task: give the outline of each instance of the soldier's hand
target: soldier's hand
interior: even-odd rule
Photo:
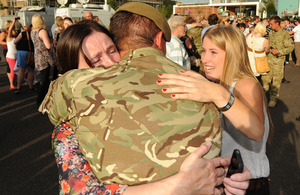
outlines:
[[[214,188],[221,184],[223,180],[224,172],[225,174],[224,168],[220,167],[221,163],[221,158],[217,158],[209,160],[203,159],[203,156],[210,150],[211,146],[211,142],[206,142],[208,143],[203,144],[194,152],[188,156],[181,166],[178,176],[180,181],[177,185],[179,191],[183,193],[180,194],[222,194],[221,190]]]
[[[277,55],[278,54],[278,50],[275,49],[271,49],[271,52],[273,55]]]

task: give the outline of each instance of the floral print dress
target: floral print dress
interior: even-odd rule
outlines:
[[[77,140],[73,131],[70,126],[66,123],[62,123],[61,125],[57,126],[53,132],[52,137],[52,146],[54,151],[55,157],[59,172],[59,194],[72,194],[77,195],[86,194],[117,195],[121,195],[125,190],[128,186],[126,185],[120,185],[115,183],[111,184],[104,184],[98,181],[98,180],[93,173],[91,168],[81,151]]]

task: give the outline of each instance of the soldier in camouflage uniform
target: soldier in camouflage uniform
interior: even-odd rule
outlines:
[[[119,8],[111,20],[110,28],[116,42],[119,47],[122,58],[121,62],[108,68],[99,67],[94,69],[76,70],[69,71],[51,84],[49,91],[39,110],[43,112],[47,112],[52,123],[56,126],[63,122],[68,122],[74,131],[82,151],[90,164],[94,173],[101,182],[109,184],[113,182],[130,185],[143,184],[163,179],[177,173],[184,159],[206,141],[212,141],[213,145],[206,158],[213,158],[219,156],[221,144],[221,131],[219,114],[214,104],[210,103],[202,103],[186,100],[175,101],[169,96],[162,93],[162,88],[156,84],[159,73],[177,73],[186,69],[169,60],[165,56],[164,40],[169,41],[171,36],[170,30],[165,19],[157,10],[150,6],[139,3],[128,3]],[[117,33],[128,24],[120,21],[123,16],[141,17],[146,26],[149,27],[148,21],[158,28],[157,38],[153,39],[155,46],[151,47],[152,43],[147,47],[134,48],[134,50],[126,51],[124,43],[129,43],[126,37],[119,41]],[[134,36],[129,24],[127,31],[123,32],[129,37]]]
[[[200,57],[202,50],[202,46],[201,35],[203,28],[202,26],[196,26],[192,28],[191,28],[187,31],[187,35],[192,38],[192,40],[195,45],[196,46],[199,57]]]
[[[279,91],[283,75],[285,56],[293,50],[294,46],[289,34],[285,30],[280,27],[280,16],[272,16],[270,19],[270,25],[272,29],[269,34],[270,46],[270,52],[268,55],[268,59],[270,70],[266,75],[262,75],[262,79],[263,87],[266,93],[269,93],[270,97],[269,107],[276,107],[277,98],[279,97]]]

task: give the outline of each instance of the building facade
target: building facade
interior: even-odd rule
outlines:
[[[182,0],[176,4],[173,8],[173,13],[181,15],[189,15],[195,17],[202,15],[206,17],[213,13],[217,13],[221,15],[235,15],[239,17],[244,17],[253,16],[257,15],[261,17],[266,17],[266,13],[262,13],[260,9],[264,6],[261,0]]]

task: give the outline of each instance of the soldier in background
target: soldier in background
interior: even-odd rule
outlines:
[[[185,21],[187,24],[187,32],[186,36],[180,38],[184,43],[185,48],[189,55],[191,62],[191,70],[196,71],[194,72],[199,72],[200,66],[200,62],[202,46],[201,41],[201,33],[203,29],[203,25],[199,22],[197,22],[190,16],[186,18]],[[198,20],[201,17],[197,17]]]
[[[270,99],[268,107],[275,107],[277,102],[277,98],[279,97],[279,92],[283,75],[284,68],[285,56],[286,55],[291,52],[294,48],[293,42],[289,34],[285,30],[280,27],[281,20],[279,16],[272,16],[270,19],[270,25],[272,29],[269,34],[270,48],[270,52],[268,55],[268,59],[270,70],[266,75],[262,75],[262,81],[265,92],[269,94]]]

